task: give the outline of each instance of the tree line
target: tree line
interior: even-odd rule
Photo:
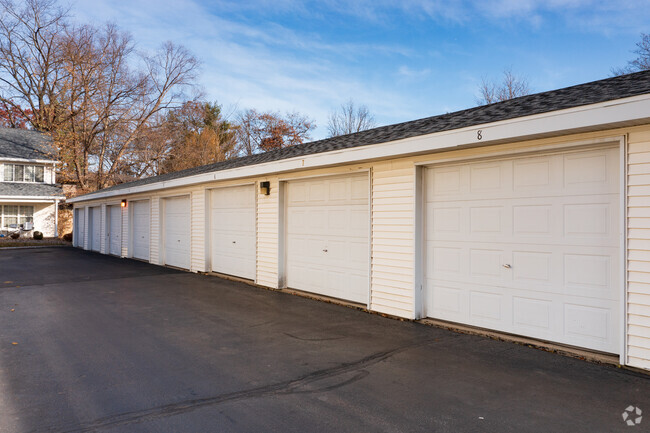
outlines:
[[[297,112],[282,113],[248,108],[235,113],[225,113],[217,102],[206,101],[198,84],[199,61],[186,47],[167,41],[154,52],[138,51],[130,35],[111,23],[100,26],[73,23],[67,9],[61,7],[56,0],[0,0],[0,126],[33,129],[51,134],[61,162],[60,179],[79,185],[83,191],[90,191],[133,179],[176,171],[196,166],[300,144],[310,139],[315,123],[309,117]],[[350,100],[329,114],[327,130],[330,137],[362,131],[376,126],[375,119],[366,106]],[[477,104],[489,104],[531,93],[528,81],[506,69],[502,82],[482,80]],[[626,73],[650,68],[650,35],[643,34],[636,51],[638,58],[612,73]]]

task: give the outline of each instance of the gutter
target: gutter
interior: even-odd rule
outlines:
[[[65,196],[0,196],[0,201],[7,202],[54,202],[58,200],[66,201]]]

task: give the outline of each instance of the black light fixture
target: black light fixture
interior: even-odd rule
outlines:
[[[127,206],[127,200],[125,199],[124,198],[121,202],[121,207],[126,208]]]
[[[260,194],[265,195],[269,195],[270,193],[270,182],[268,181],[262,181],[264,182],[260,182]]]

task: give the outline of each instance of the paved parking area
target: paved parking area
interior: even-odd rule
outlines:
[[[229,432],[440,431],[459,432],[585,431],[650,431],[650,376],[573,359],[514,344],[442,330],[415,323],[393,320],[343,307],[212,277],[188,273],[69,248],[0,250],[0,432]],[[621,415],[631,404],[646,412],[641,424],[628,428]]]

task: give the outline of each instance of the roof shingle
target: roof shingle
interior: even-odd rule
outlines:
[[[31,130],[8,128],[0,128],[0,158],[25,159],[56,160],[56,151],[52,146],[51,138],[47,134]]]
[[[45,197],[63,197],[64,195],[62,188],[58,185],[34,183],[0,182],[0,196],[13,196],[26,197],[30,196]]]

